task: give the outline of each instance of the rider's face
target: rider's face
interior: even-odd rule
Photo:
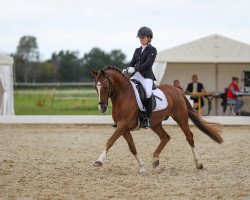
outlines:
[[[144,36],[140,36],[139,39],[141,44],[143,45],[147,45],[150,41],[150,37]]]

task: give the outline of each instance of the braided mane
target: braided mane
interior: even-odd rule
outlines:
[[[122,70],[114,66],[108,66],[104,68],[105,72],[107,70],[117,71],[116,72],[120,74],[125,78],[128,80],[130,79],[126,76],[126,75],[122,73]]]

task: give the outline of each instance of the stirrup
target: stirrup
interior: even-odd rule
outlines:
[[[144,118],[141,124],[141,127],[146,129],[149,128],[150,128],[150,119],[148,118]]]

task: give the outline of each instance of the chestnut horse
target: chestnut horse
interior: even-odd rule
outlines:
[[[108,140],[104,150],[97,161],[94,164],[94,166],[101,167],[106,159],[107,153],[110,148],[120,136],[124,137],[128,145],[131,152],[135,157],[139,165],[140,172],[146,172],[145,166],[137,151],[130,131],[135,129],[138,125],[138,118],[140,111],[137,104],[133,88],[128,78],[123,74],[121,70],[115,67],[110,66],[98,71],[92,69],[91,71],[95,78],[95,84],[94,86],[99,96],[99,109],[102,113],[106,112],[108,104],[108,100],[110,97],[112,104],[112,117],[117,126],[112,136]],[[160,143],[153,154],[153,159],[152,163],[154,168],[159,165],[159,156],[161,152],[170,139],[170,137],[162,126],[162,121],[167,119],[170,116],[176,121],[184,133],[191,148],[196,166],[197,169],[203,169],[203,165],[199,161],[198,156],[195,150],[193,135],[189,127],[188,118],[190,118],[195,125],[204,133],[216,142],[220,144],[223,140],[220,135],[221,128],[219,124],[207,122],[201,118],[193,108],[185,96],[183,92],[172,86],[167,84],[163,84],[158,87],[165,95],[169,105],[164,110],[153,112],[151,120],[151,129],[160,137]]]

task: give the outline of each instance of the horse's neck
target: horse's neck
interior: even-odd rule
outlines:
[[[131,92],[133,92],[133,89],[131,84],[129,80],[128,80],[123,77],[121,78],[117,78],[115,79],[114,77],[114,87],[115,89],[114,94],[114,98],[113,98],[114,100],[120,98],[131,98]],[[112,98],[111,99],[112,101]]]
[[[131,85],[129,81],[127,80],[120,80],[122,81],[118,81],[120,82],[116,84],[115,88],[117,93],[124,93],[128,92],[129,88]]]

